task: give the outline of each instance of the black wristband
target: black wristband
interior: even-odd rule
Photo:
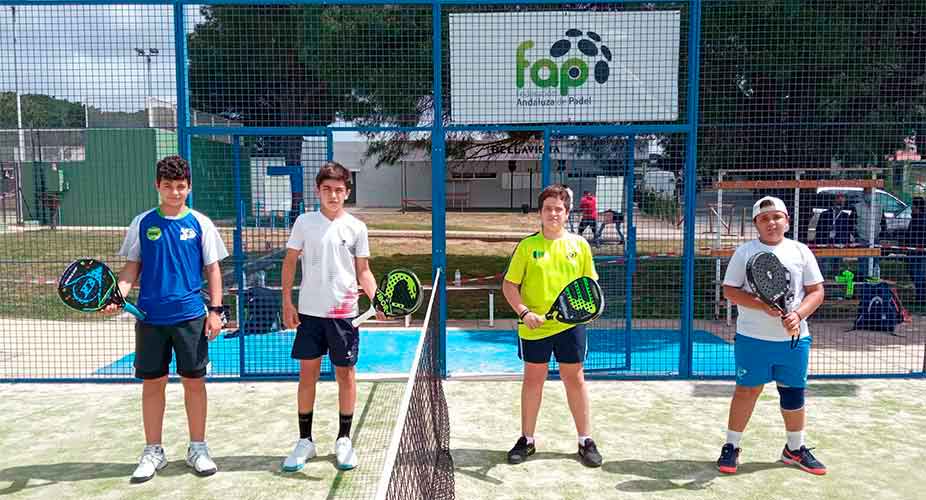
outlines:
[[[530,311],[528,308],[524,308],[526,309],[519,314],[519,319],[523,319]]]

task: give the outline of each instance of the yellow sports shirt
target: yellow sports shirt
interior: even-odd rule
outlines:
[[[559,293],[571,282],[583,275],[598,280],[589,244],[583,237],[570,233],[565,233],[562,238],[555,240],[547,240],[541,231],[524,239],[519,243],[512,256],[504,279],[520,286],[520,293],[525,306],[542,317],[549,311]],[[537,340],[551,336],[574,326],[548,319],[541,326],[532,330],[519,321],[518,333],[521,338],[527,340]]]

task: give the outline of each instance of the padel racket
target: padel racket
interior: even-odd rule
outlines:
[[[788,314],[789,305],[793,298],[793,293],[791,289],[791,278],[790,273],[773,253],[764,251],[753,255],[746,264],[746,277],[751,289],[760,300],[771,307],[778,309],[784,315]],[[792,331],[792,338],[800,333]]]
[[[570,324],[580,324],[590,322],[600,317],[604,309],[604,298],[599,283],[590,277],[580,277],[567,285],[559,294],[552,305],[549,312],[545,315],[546,319],[554,319],[560,322]]]
[[[58,284],[58,294],[64,304],[76,310],[86,312],[93,312],[101,310],[110,304],[116,304],[140,320],[144,320],[145,314],[134,305],[126,301],[119,290],[116,276],[109,267],[102,262],[94,259],[81,259],[71,263],[60,277]]]
[[[389,272],[381,279],[370,308],[352,321],[352,325],[356,327],[376,314],[377,310],[382,311],[386,316],[391,318],[404,316],[414,313],[420,306],[422,302],[422,290],[420,281],[412,271],[405,269],[396,269]]]

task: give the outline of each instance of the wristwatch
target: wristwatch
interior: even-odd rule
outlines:
[[[213,312],[217,313],[221,315],[225,311],[225,307],[222,305],[218,305],[220,306],[208,306],[207,308],[209,312]]]

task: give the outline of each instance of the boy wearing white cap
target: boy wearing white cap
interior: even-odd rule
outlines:
[[[806,320],[821,304],[824,296],[823,279],[815,257],[806,245],[784,237],[789,227],[788,210],[780,199],[768,196],[760,199],[753,206],[753,221],[759,235],[757,239],[745,243],[737,248],[728,265],[723,284],[725,298],[738,306],[738,313],[735,342],[736,386],[729,410],[727,437],[717,462],[720,472],[735,474],[741,449],[739,443],[758,398],[765,384],[775,380],[780,396],[780,406],[787,433],[787,443],[782,452],[781,460],[818,476],[826,473],[826,467],[815,458],[804,442],[805,409],[804,396],[811,339]],[[752,256],[761,252],[772,252],[790,272],[792,299],[784,314],[760,301],[746,282],[746,264]],[[796,342],[792,342],[791,333],[797,329],[800,333]]]

